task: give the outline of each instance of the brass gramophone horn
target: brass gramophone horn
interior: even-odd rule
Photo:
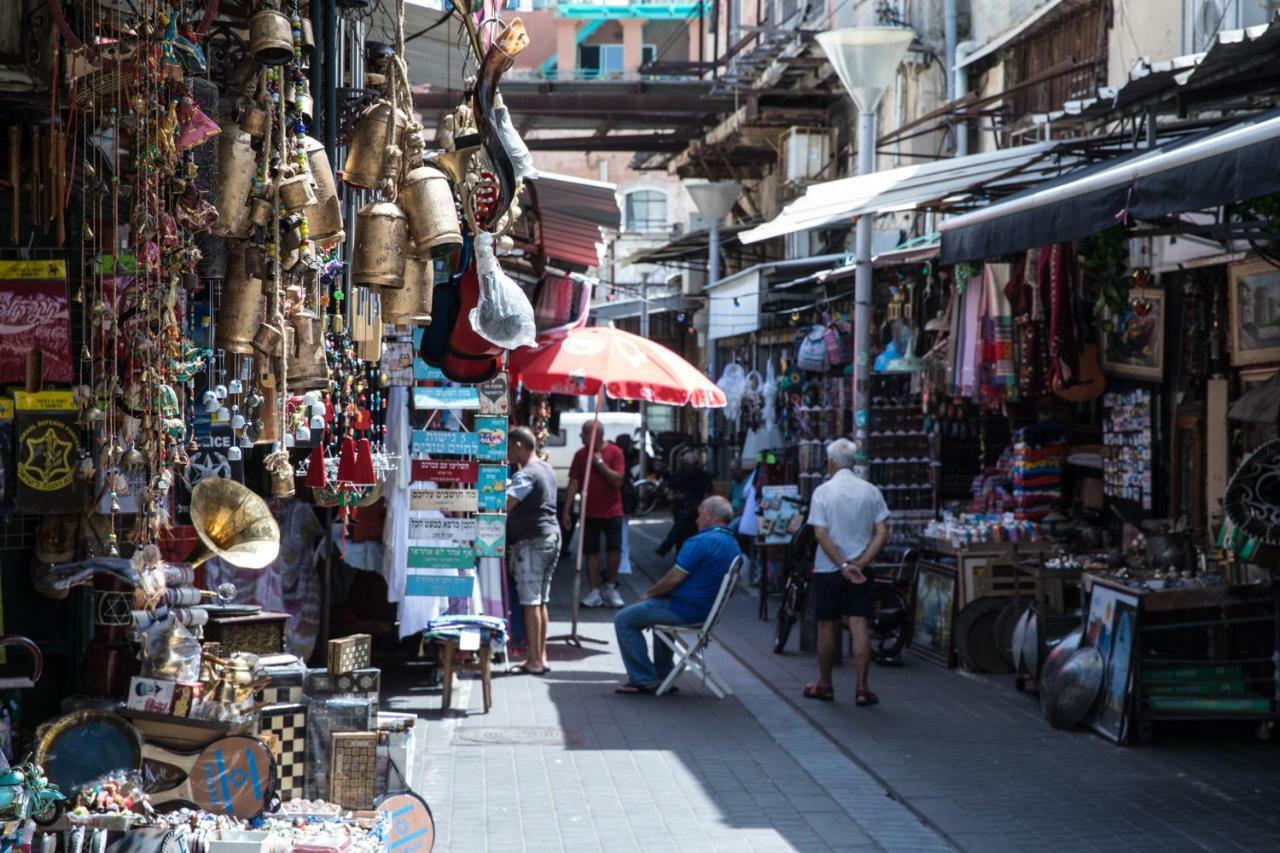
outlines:
[[[472,155],[479,150],[480,145],[474,145],[443,153],[429,159],[427,164],[444,172],[450,179],[459,191],[463,186],[468,166]]]
[[[200,542],[187,561],[194,568],[215,555],[233,566],[248,569],[263,569],[278,557],[280,546],[280,530],[266,502],[248,488],[232,480],[206,477],[196,484],[191,491],[190,517]]]

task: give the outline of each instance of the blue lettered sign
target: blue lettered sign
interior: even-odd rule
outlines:
[[[474,548],[460,544],[459,546],[409,546],[407,557],[407,568],[454,569],[474,569],[475,559]]]
[[[507,418],[500,416],[477,416],[475,420],[475,431],[478,436],[479,445],[477,457],[482,461],[507,461]]]
[[[480,465],[477,486],[479,510],[483,512],[494,511],[504,511],[506,507],[507,470],[506,466],[492,465]]]
[[[406,576],[405,595],[417,597],[434,597],[463,598],[470,597],[474,583],[474,576],[443,575],[415,573]]]
[[[479,454],[480,446],[478,433],[444,430],[414,430],[412,435],[411,450],[414,454],[475,455]]]
[[[453,409],[479,409],[480,401],[478,390],[473,386],[457,386],[455,387],[413,387],[413,407],[418,410]]]

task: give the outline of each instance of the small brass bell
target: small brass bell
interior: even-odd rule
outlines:
[[[285,64],[293,58],[292,29],[290,19],[282,13],[273,9],[263,9],[254,15],[250,22],[250,51],[261,64],[272,66]]]
[[[405,259],[408,237],[408,221],[398,205],[392,202],[379,201],[366,204],[357,214],[357,241],[352,260],[352,282],[358,285],[375,285],[388,288],[404,288]]]
[[[283,333],[279,328],[264,322],[259,325],[252,339],[253,348],[261,354],[274,357],[280,355],[283,342]]]
[[[256,106],[247,106],[240,115],[239,126],[255,141],[263,139],[270,128],[271,120],[266,110]]]
[[[407,175],[400,192],[399,201],[407,218],[412,239],[421,257],[443,257],[459,249],[463,243],[457,209],[449,180],[443,172],[431,166],[419,166]]]
[[[384,160],[390,147],[401,147],[402,137],[407,126],[407,119],[404,113],[384,100],[369,106],[358,118],[353,131],[343,174],[343,181],[358,188],[374,189],[380,185],[384,176]]]
[[[271,222],[273,210],[273,206],[271,202],[264,198],[253,198],[250,203],[251,211],[251,217],[253,224],[264,228],[268,226]]]
[[[293,214],[313,206],[316,202],[316,196],[312,186],[312,180],[310,175],[304,171],[298,174],[291,175],[283,178],[279,186],[279,197],[287,212]]]
[[[432,262],[418,257],[411,246],[406,259],[403,288],[395,289],[389,288],[381,291],[382,320],[394,325],[428,325],[431,321],[431,301],[433,297],[434,274]]]
[[[304,57],[309,58],[314,55],[316,46],[312,22],[309,17],[303,16],[301,19],[301,31],[302,35],[301,52]]]

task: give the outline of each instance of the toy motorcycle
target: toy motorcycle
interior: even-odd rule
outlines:
[[[41,826],[47,826],[57,821],[66,808],[65,798],[55,785],[48,781],[40,767],[29,760],[20,765],[0,771],[0,820],[7,821],[33,819]]]

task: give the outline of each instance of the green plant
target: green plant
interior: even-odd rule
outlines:
[[[1128,235],[1122,227],[1113,227],[1089,238],[1084,242],[1083,269],[1096,288],[1097,297],[1093,304],[1094,319],[1105,333],[1112,330],[1110,317],[1122,313],[1126,305],[1132,281],[1127,272],[1128,254]]]

